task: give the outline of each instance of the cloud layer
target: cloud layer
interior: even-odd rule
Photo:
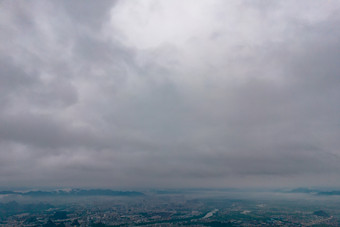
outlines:
[[[340,3],[336,1],[254,1],[190,0],[182,1],[130,0],[126,1],[75,2],[63,1],[0,1],[0,34],[0,187],[215,187],[324,185],[339,186],[340,160],[340,114],[340,29]]]

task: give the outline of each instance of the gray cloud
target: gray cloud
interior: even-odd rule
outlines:
[[[138,2],[132,1],[71,2],[67,1],[1,2],[0,32],[0,187],[79,187],[206,187],[336,185],[339,179],[339,146],[340,81],[338,60],[340,56],[340,32],[335,28],[340,25],[339,3],[335,1],[325,4],[308,1],[227,1],[171,1],[167,2],[149,1]]]

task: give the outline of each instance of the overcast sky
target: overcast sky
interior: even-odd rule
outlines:
[[[0,187],[77,187],[130,188],[157,187],[225,187],[340,186],[340,2],[336,0],[279,0],[167,0],[75,1],[20,1],[0,0]]]

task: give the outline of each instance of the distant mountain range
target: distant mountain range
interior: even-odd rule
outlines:
[[[296,188],[298,189],[294,189],[288,192],[293,193],[305,193],[319,195],[340,195],[340,190],[332,190],[328,191],[315,189],[303,188]]]
[[[32,196],[36,197],[47,196],[143,196],[144,194],[145,193],[134,191],[117,191],[106,189],[92,189],[88,190],[82,189],[73,189],[71,190],[66,190],[44,191],[29,191],[25,192],[11,191],[0,191],[0,195],[15,195]]]

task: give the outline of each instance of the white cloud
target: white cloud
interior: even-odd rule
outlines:
[[[0,186],[8,182],[14,186],[41,185],[89,186],[100,185],[107,187],[126,186],[202,186],[203,181],[213,186],[229,186],[225,182],[241,186],[271,185],[268,179],[278,179],[273,185],[298,184],[300,179],[311,179],[316,176],[330,176],[317,181],[317,184],[334,184],[338,178],[339,135],[338,115],[339,85],[339,31],[334,29],[339,23],[339,4],[333,0],[322,4],[317,1],[197,1],[108,1],[79,3],[64,1],[55,2],[45,1],[18,3],[2,2],[3,12],[0,16],[0,49],[0,149],[1,171]],[[312,179],[303,184],[313,184]]]

